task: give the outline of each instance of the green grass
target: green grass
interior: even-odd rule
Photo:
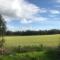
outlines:
[[[18,53],[14,55],[12,54],[13,55],[8,55],[2,56],[1,55],[0,60],[47,60],[46,56],[45,56],[44,52],[27,52],[29,53],[24,53],[18,54]]]
[[[45,46],[57,46],[60,42],[60,35],[58,34],[54,35],[43,35],[31,36],[6,36],[5,39],[5,46],[7,47],[20,46],[18,45],[25,46],[30,45],[28,46],[34,45],[38,45],[43,44]]]
[[[55,34],[57,35],[44,35],[30,36],[5,36],[5,46],[8,47],[14,47],[15,46],[16,47],[20,45],[23,46],[32,46],[33,44],[33,46],[37,45],[35,46],[42,44],[45,46],[49,46],[53,47],[57,46],[60,42],[60,34]],[[26,52],[22,53],[21,51],[21,53],[17,53],[16,51],[16,53],[13,51],[14,52],[8,55],[2,55],[4,56],[0,55],[0,60],[57,60],[57,58],[55,59],[56,56],[58,55],[53,55],[56,53],[53,51],[54,52],[50,51],[46,50],[48,51],[45,50],[41,50],[43,51],[36,51]],[[51,52],[52,52],[52,53],[51,54]],[[59,57],[60,57],[60,56],[59,55]],[[53,57],[54,57],[55,58],[53,58]]]

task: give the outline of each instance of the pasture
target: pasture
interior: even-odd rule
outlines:
[[[5,36],[5,46],[8,47],[14,47],[15,45],[15,47],[20,45],[21,46],[28,46],[37,45],[35,46],[42,44],[45,46],[52,46],[53,47],[58,45],[59,43],[60,45],[60,34],[55,34],[57,35],[42,35],[30,36]]]

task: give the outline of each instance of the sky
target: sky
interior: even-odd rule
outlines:
[[[43,30],[56,29],[60,29],[60,0],[0,0],[0,13],[3,17],[6,22],[7,30],[16,31],[21,31],[24,30],[22,31],[29,30]]]

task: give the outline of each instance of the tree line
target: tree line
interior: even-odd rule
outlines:
[[[24,35],[22,36],[27,35],[45,35],[56,34],[60,34],[60,30],[56,29],[53,29],[49,30],[45,30],[33,31],[29,30],[25,31],[16,31],[14,32],[10,31],[6,31],[6,35]]]
[[[45,35],[56,34],[60,34],[60,30],[56,29],[46,30],[32,31],[31,30],[23,31],[18,31],[12,32],[14,31],[6,31],[7,27],[6,29],[6,23],[1,14],[0,15],[0,38],[1,36],[3,41],[4,34],[5,35]]]

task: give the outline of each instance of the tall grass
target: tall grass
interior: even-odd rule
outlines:
[[[16,47],[12,49],[10,49],[10,51],[11,52],[7,53],[9,51],[8,49],[7,52],[5,52],[5,53],[2,57],[0,54],[0,60],[60,60],[60,46],[58,46],[53,48],[49,47],[42,47],[41,45],[39,46],[38,47],[38,48],[35,46],[28,47],[28,46],[21,47],[21,46]],[[23,50],[20,50],[21,49]]]

